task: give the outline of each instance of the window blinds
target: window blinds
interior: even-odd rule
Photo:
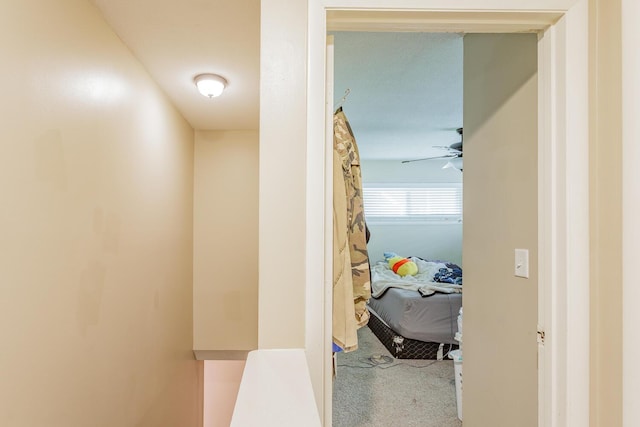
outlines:
[[[363,187],[363,194],[365,213],[367,220],[383,219],[390,220],[417,220],[460,221],[462,214],[462,186],[458,184],[441,184],[437,185],[429,184],[399,184],[391,186],[370,184]]]

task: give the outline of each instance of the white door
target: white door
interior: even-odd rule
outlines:
[[[537,312],[538,272],[537,256],[538,250],[538,119],[537,36],[533,34],[467,34],[464,39],[464,171],[463,175],[464,203],[463,249],[464,291],[463,417],[466,427],[504,426],[533,427],[538,425]],[[516,277],[515,249],[528,250],[528,277]],[[519,274],[526,273],[524,262],[520,262]]]

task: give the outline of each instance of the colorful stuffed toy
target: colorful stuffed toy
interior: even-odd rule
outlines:
[[[387,261],[390,269],[395,273],[403,277],[407,275],[414,276],[418,273],[418,267],[416,263],[412,261],[407,258],[401,257],[394,253],[384,253],[385,260]]]

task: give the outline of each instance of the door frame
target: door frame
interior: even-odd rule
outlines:
[[[622,192],[622,236],[623,244],[622,248],[623,310],[623,337],[622,354],[623,384],[622,397],[623,427],[635,426],[640,418],[640,406],[637,401],[640,394],[640,366],[638,362],[640,355],[640,333],[636,326],[640,321],[640,311],[637,306],[640,301],[640,291],[635,268],[640,248],[640,170],[638,166],[640,159],[640,150],[637,141],[640,130],[640,122],[636,119],[640,113],[640,54],[637,48],[637,42],[640,32],[635,23],[640,15],[640,4],[635,0],[622,0],[621,6],[622,18],[622,133],[622,181],[623,185]]]
[[[539,118],[538,202],[539,254],[538,314],[540,327],[545,333],[545,344],[539,347],[539,425],[553,427],[585,426],[589,421],[589,290],[588,59],[588,0],[459,0],[455,5],[449,0],[316,0],[308,3],[307,114],[307,171],[306,308],[305,341],[311,378],[323,425],[331,426],[332,408],[332,368],[331,345],[332,299],[332,174],[331,163],[332,129],[327,125],[334,101],[326,96],[326,35],[328,29],[383,31],[395,31],[538,32]]]

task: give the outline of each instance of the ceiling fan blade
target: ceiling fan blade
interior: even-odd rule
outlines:
[[[407,163],[419,161],[434,159],[447,158],[451,158],[458,157],[458,155],[456,154],[452,154],[448,155],[438,156],[422,158],[409,160],[403,160],[402,163]]]

